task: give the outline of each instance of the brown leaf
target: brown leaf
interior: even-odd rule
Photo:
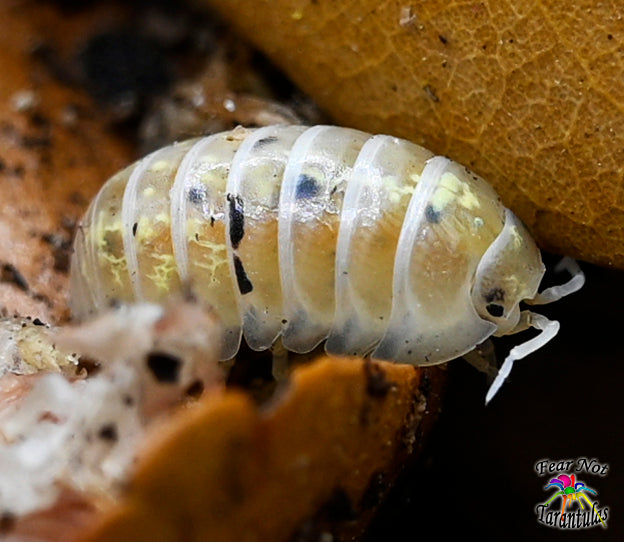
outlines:
[[[481,2],[408,2],[367,0],[348,2],[285,0],[195,0],[215,7],[250,40],[262,49],[341,124],[404,137],[467,165],[492,183],[508,205],[525,221],[543,248],[602,264],[624,268],[624,77],[624,20],[612,4],[581,0],[573,3],[489,0]]]
[[[439,407],[439,393],[444,371],[383,363],[370,368],[363,360],[320,357],[312,364],[297,368],[287,389],[267,406],[259,410],[246,395],[231,391],[222,396],[206,396],[196,406],[181,412],[155,432],[125,499],[98,521],[87,541],[94,542],[207,540],[230,541],[252,541],[318,540],[325,528],[342,534],[346,540],[361,532],[375,507],[388,490],[404,459],[416,448],[422,446],[421,434],[429,429]]]
[[[56,36],[55,45],[60,41],[79,40],[92,31],[92,25],[99,20],[93,13],[71,19],[62,16],[48,5],[37,5],[11,1],[0,4],[0,150],[0,261],[3,271],[0,281],[0,308],[11,314],[15,312],[39,317],[46,321],[67,315],[65,295],[67,287],[67,270],[72,231],[86,204],[106,177],[129,161],[130,151],[103,129],[103,117],[85,94],[62,84],[53,76],[43,57],[49,45],[50,34]]]

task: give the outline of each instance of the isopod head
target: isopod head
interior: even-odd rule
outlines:
[[[495,335],[504,335],[514,331],[520,320],[520,302],[534,298],[545,271],[540,252],[531,236],[525,227],[512,212],[507,209],[505,224],[500,234],[488,248],[478,265],[472,290],[472,301],[480,317],[495,324],[497,328]]]

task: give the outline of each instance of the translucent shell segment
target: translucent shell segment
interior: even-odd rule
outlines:
[[[226,359],[232,358],[239,349],[242,329],[237,303],[236,285],[230,269],[227,245],[226,204],[226,185],[232,161],[243,140],[250,132],[242,128],[233,132],[221,133],[197,140],[187,153],[180,165],[171,189],[171,228],[174,253],[180,278],[201,299],[209,300],[217,314],[223,327],[223,340],[221,358]]]
[[[79,318],[83,318],[104,308],[117,301],[128,302],[134,300],[134,292],[130,279],[123,239],[124,227],[122,216],[123,195],[129,178],[141,162],[137,162],[114,175],[102,188],[91,204],[77,231],[72,258],[71,289],[70,307],[73,314]]]
[[[329,126],[316,126],[305,131],[295,142],[284,174],[279,209],[279,255],[284,304],[284,328],[282,334],[283,345],[289,350],[302,353],[310,351],[327,337],[334,320],[335,304],[335,273],[336,247],[345,191],[352,181],[352,169],[360,150],[371,135],[355,130]]]
[[[180,291],[181,284],[173,251],[171,221],[170,189],[171,183],[183,158],[188,152],[195,141],[191,140],[161,149],[140,162],[130,177],[124,194],[122,212],[124,250],[127,258],[128,269],[135,293],[135,299],[142,300],[161,301],[168,297],[172,291]]]
[[[228,233],[227,242],[231,255],[230,270],[237,283],[238,305],[246,341],[252,349],[261,350],[269,348],[281,332],[283,313],[283,298],[281,288],[278,252],[278,209],[282,179],[291,149],[295,141],[307,128],[300,126],[268,126],[255,131],[243,141],[232,162],[230,174],[227,183],[226,196],[228,207],[226,222]]]
[[[326,347],[330,353],[345,353],[361,355],[370,351],[383,335],[388,325],[392,304],[392,285],[395,254],[406,211],[427,160],[433,156],[431,152],[407,141],[388,136],[378,135],[369,139],[362,149],[354,167],[345,196],[336,253],[336,312],[333,325]]]
[[[481,318],[472,304],[471,291],[474,276],[481,257],[503,228],[505,211],[497,195],[487,183],[461,166],[443,157],[433,157],[427,163],[409,205],[399,240],[394,266],[392,311],[388,329],[372,357],[420,365],[435,364],[455,358],[465,353],[494,333],[496,325]]]

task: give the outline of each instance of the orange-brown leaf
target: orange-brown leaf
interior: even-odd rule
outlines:
[[[215,7],[247,37],[267,53],[339,123],[371,131],[405,137],[467,165],[490,181],[502,195],[505,202],[526,222],[542,247],[597,263],[624,268],[624,21],[613,3],[582,0],[571,3],[494,0],[448,2],[440,0],[421,2],[363,0],[356,2],[317,0],[198,0]]]

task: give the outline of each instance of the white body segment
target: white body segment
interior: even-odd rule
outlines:
[[[159,302],[186,286],[213,306],[224,326],[221,359],[235,356],[243,333],[252,349],[268,349],[280,335],[286,349],[304,354],[326,339],[326,349],[333,354],[367,354],[379,359],[422,365],[445,362],[469,352],[492,335],[511,334],[531,326],[544,330],[544,338],[556,332],[546,319],[519,310],[520,301],[553,301],[583,285],[580,270],[569,286],[536,294],[544,271],[539,251],[525,228],[485,181],[456,163],[404,140],[337,127],[270,126],[254,130],[239,129],[163,148],[114,176],[102,189],[88,211],[76,238],[71,273],[71,308],[79,319],[115,303],[142,300]],[[533,339],[506,361],[507,373],[513,362],[543,344]]]

